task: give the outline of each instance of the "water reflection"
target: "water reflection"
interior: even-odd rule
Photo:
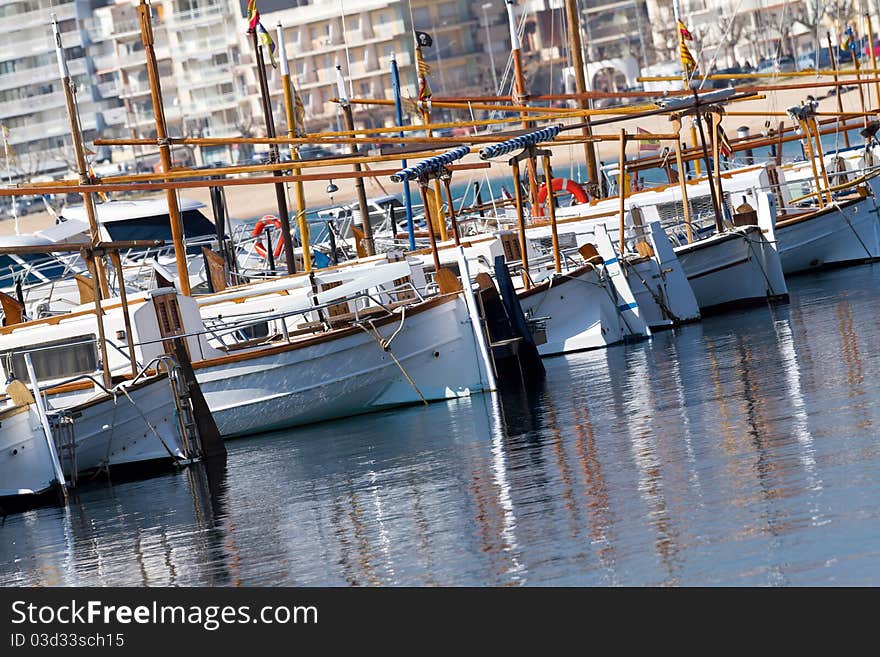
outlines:
[[[46,508],[0,520],[0,585],[294,585],[753,584],[880,583],[880,515],[876,506],[880,453],[875,435],[878,395],[868,383],[880,375],[880,356],[870,347],[879,337],[874,312],[880,287],[880,267],[862,267],[793,280],[790,308],[760,308],[656,335],[651,342],[549,360],[546,380],[531,389],[379,414],[230,443],[228,463],[213,472],[199,467],[153,479],[84,488],[68,509]]]

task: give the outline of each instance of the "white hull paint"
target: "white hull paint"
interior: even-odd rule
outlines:
[[[600,283],[597,273],[592,268],[586,267],[556,276],[531,290],[519,293],[520,303],[527,319],[546,318],[546,342],[537,345],[540,356],[548,356],[584,350],[602,348],[624,341],[627,329],[616,306],[613,294],[606,285]]]
[[[3,412],[0,422],[0,498],[21,498],[31,496],[35,497],[52,490],[57,484],[52,458],[35,406],[32,404],[15,407]]]
[[[121,393],[114,396],[105,396],[97,402],[86,402],[65,408],[62,412],[73,419],[76,471],[81,474],[106,468],[162,460],[185,459],[176,407],[170,390],[171,382],[164,376],[128,388],[130,399]],[[70,478],[73,473],[73,459],[59,448],[59,455],[63,471]],[[50,408],[49,415],[52,421],[56,444],[59,442],[57,416]]]
[[[407,315],[401,325],[398,317],[376,328],[385,341],[395,334],[386,352],[367,331],[355,328],[338,337],[330,336],[301,345],[286,345],[266,348],[265,356],[251,350],[240,359],[225,357],[197,363],[194,371],[221,434],[227,437],[245,435],[369,412],[384,408],[421,402],[457,398],[480,392],[490,387],[480,365],[480,359],[464,300],[458,295]],[[401,367],[414,384],[406,380]]]
[[[765,239],[760,228],[756,226],[747,226],[710,237],[676,249],[676,253],[690,283],[702,313],[727,307],[787,298],[788,293],[781,267],[779,256],[771,242]]]
[[[880,224],[874,196],[869,197],[802,219],[793,218],[777,225],[776,231],[784,273],[789,274],[827,266],[834,266],[880,258]]]

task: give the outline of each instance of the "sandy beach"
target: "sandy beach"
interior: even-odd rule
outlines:
[[[818,97],[826,93],[823,87],[766,92],[766,98],[729,105],[728,112],[756,112],[755,116],[728,115],[722,125],[732,139],[740,126],[747,126],[753,136],[765,129],[765,121],[770,120],[774,129],[782,119],[790,126],[791,120],[785,117],[768,115],[767,112],[782,112],[806,99],[808,94]],[[230,216],[236,220],[276,212],[274,191],[271,185],[227,186],[227,202]],[[665,115],[623,121],[594,129],[596,134],[616,134],[621,127],[635,133],[637,127],[647,131],[660,133],[669,131],[669,119]],[[583,147],[579,145],[561,145],[553,148],[553,166],[560,175],[564,175],[566,168],[583,162]],[[327,181],[310,181],[305,183],[307,207],[323,207],[331,203],[326,191]],[[400,194],[400,185],[391,182],[387,175],[378,179],[366,178],[367,195]],[[54,220],[47,212],[29,214],[20,219],[21,232],[31,232],[53,224]],[[333,202],[348,202],[357,198],[353,179],[335,179],[334,183],[340,188],[333,196]],[[617,160],[617,142],[600,143],[598,151],[600,159],[611,161]],[[860,111],[859,92],[853,90],[842,95],[844,110],[849,111]],[[183,196],[210,204],[208,189],[186,189]],[[507,166],[501,161],[493,163],[487,174],[490,178],[510,175]],[[463,182],[469,178],[486,180],[487,171],[460,172],[453,182]],[[820,100],[820,111],[837,111],[837,102],[833,96]],[[14,234],[14,221],[7,219],[0,222],[0,235]],[[335,172],[350,170],[349,166],[324,169],[330,179]],[[390,162],[371,165],[375,170],[395,168]],[[874,98],[872,85],[864,85],[866,97]],[[631,142],[627,151],[630,156],[636,155],[637,144]],[[463,162],[480,162],[477,154],[470,154]],[[683,139],[689,141],[688,129],[684,128]],[[293,210],[292,195],[289,190],[289,208]],[[806,82],[814,82],[815,78],[797,78]]]

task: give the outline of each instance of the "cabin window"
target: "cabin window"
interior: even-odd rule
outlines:
[[[99,366],[96,339],[95,335],[85,335],[67,339],[41,343],[36,351],[30,351],[32,361],[37,378],[41,381],[68,378],[95,372]],[[14,374],[19,380],[27,381],[28,375],[23,354],[30,349],[24,348],[9,350],[0,353],[7,375]]]

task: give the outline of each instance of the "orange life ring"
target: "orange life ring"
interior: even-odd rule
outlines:
[[[256,224],[252,232],[252,237],[257,238],[263,233],[267,226],[273,225],[278,233],[278,240],[273,252],[275,258],[279,257],[283,250],[284,244],[281,234],[282,226],[280,219],[276,216],[271,214],[266,214]],[[267,259],[267,249],[259,239],[255,244],[254,249],[257,254],[263,259]]]
[[[574,181],[569,179],[553,177],[553,193],[565,190],[574,197],[579,204],[589,202],[589,197],[587,193],[581,185]],[[537,199],[538,205],[536,209],[536,215],[541,216],[544,214],[543,203],[547,200],[548,194],[546,182],[539,187]]]

